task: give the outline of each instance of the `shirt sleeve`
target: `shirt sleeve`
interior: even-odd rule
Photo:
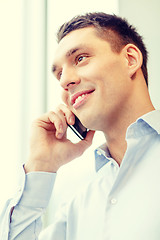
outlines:
[[[21,174],[20,181],[20,185],[14,197],[8,200],[0,217],[0,240],[14,240],[12,239],[20,240],[34,240],[38,239],[39,234],[41,230],[41,217],[45,210],[48,205],[51,195],[53,187],[55,180],[56,174],[52,173],[42,172],[34,172],[25,174],[23,169]]]

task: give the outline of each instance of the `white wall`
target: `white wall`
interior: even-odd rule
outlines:
[[[149,76],[149,87],[151,98],[153,103],[156,108],[160,109],[160,62],[159,58],[160,54],[160,27],[159,29],[160,21],[160,1],[158,0],[136,0],[132,1],[126,0],[119,0],[119,12],[120,16],[127,18],[129,22],[135,26],[139,32],[144,38],[144,42],[146,43],[147,48],[149,52],[149,60],[148,64]]]

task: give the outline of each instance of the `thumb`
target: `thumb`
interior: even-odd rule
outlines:
[[[84,154],[83,153],[87,148],[91,146],[95,132],[96,131],[89,130],[85,138],[85,139],[82,140],[75,144],[76,146],[77,147],[78,147],[80,154]]]
[[[88,148],[92,143],[93,139],[95,132],[96,131],[90,130],[87,132],[87,134],[84,140],[82,141],[81,142],[88,145]]]

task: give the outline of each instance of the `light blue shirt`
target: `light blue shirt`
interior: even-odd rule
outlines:
[[[55,174],[38,172],[30,173],[26,175],[22,171],[21,182],[21,186],[16,196],[7,202],[0,219],[0,239],[3,240],[13,239],[18,240],[115,240],[160,240],[160,111],[156,110],[145,115],[129,126],[126,133],[127,149],[120,167],[111,157],[105,146],[105,145],[95,151],[96,161],[96,177],[68,203],[64,204],[56,216],[55,221],[49,228],[41,232],[41,217],[47,207],[51,194],[55,179]],[[13,206],[15,207],[11,218],[10,213]]]

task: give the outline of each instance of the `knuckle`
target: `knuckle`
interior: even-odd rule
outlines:
[[[59,106],[57,106],[55,110],[56,115],[57,114],[62,113],[60,114],[64,114],[64,113],[63,109]]]
[[[64,109],[64,104],[59,104],[56,109],[56,110],[60,111],[60,110]]]
[[[55,112],[53,111],[49,111],[47,115],[51,116],[55,116]]]
[[[52,122],[56,122],[59,118],[58,117],[58,113],[54,111],[49,111],[48,115],[48,119]]]
[[[33,126],[37,125],[40,121],[41,121],[42,117],[37,118],[33,119],[32,123],[30,124]]]
[[[62,104],[59,104],[58,108],[59,110],[65,112],[63,113],[67,113],[71,111],[69,109],[66,105]]]

